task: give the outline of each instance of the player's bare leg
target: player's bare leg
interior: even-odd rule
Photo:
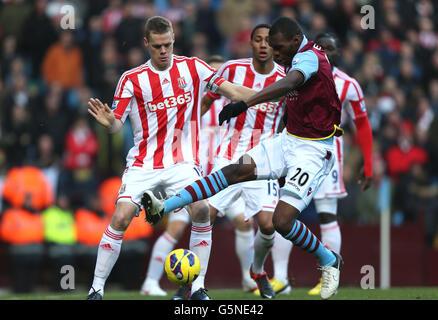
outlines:
[[[339,285],[339,273],[343,262],[341,257],[336,253],[325,248],[321,242],[317,238],[303,223],[297,220],[300,211],[285,201],[280,200],[274,212],[273,223],[276,230],[284,237],[292,241],[294,245],[299,247],[308,252],[314,254],[319,261],[322,272],[322,281],[321,296],[324,300],[335,294]]]
[[[249,155],[245,154],[235,163],[229,165],[191,184],[173,196],[168,199],[161,201],[155,197],[152,191],[146,191],[143,195],[141,201],[146,213],[146,220],[153,225],[157,223],[164,215],[171,211],[210,197],[224,189],[230,185],[238,183],[257,179],[256,170],[256,165],[254,161]]]
[[[95,269],[93,283],[88,295],[87,299],[96,300],[103,297],[105,283],[110,273],[118,258],[120,253],[123,235],[130,223],[132,219],[136,214],[138,209],[134,204],[127,202],[118,202],[110,224],[105,231],[99,244]]]

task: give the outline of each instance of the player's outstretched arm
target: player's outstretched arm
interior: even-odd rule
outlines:
[[[232,101],[238,101],[245,100],[254,95],[257,91],[251,89],[244,86],[237,85],[232,83],[228,81],[224,81],[217,89],[217,93],[226,97]]]
[[[254,95],[243,101],[250,107],[256,105],[260,103],[272,101],[277,101],[286,95],[291,91],[303,84],[305,79],[303,73],[297,70],[290,71],[285,77],[277,81],[258,92]]]
[[[89,105],[88,112],[94,117],[97,122],[105,127],[112,133],[116,133],[120,131],[123,125],[123,121],[116,119],[112,111],[106,103],[104,104],[98,99],[90,98],[88,105]]]
[[[224,121],[228,121],[232,118],[235,117],[244,112],[250,107],[262,103],[272,101],[277,101],[283,97],[288,93],[303,84],[305,79],[303,73],[297,70],[293,70],[286,75],[288,76],[277,81],[246,99],[242,99],[241,101],[235,103],[231,103],[225,106],[219,115],[219,124],[221,125]]]

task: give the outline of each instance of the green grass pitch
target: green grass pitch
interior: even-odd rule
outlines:
[[[379,289],[371,289],[365,290],[355,287],[341,287],[337,295],[331,298],[331,300],[438,300],[438,287],[400,287],[383,290]],[[0,296],[0,300],[85,300],[87,293],[84,291],[75,291],[65,293],[45,293],[23,294],[9,294]],[[215,300],[265,300],[250,293],[246,293],[239,289],[212,289],[207,291],[211,298]],[[168,291],[168,297],[148,297],[140,295],[137,291],[114,291],[106,289],[104,299],[107,300],[169,300],[174,291]],[[320,300],[320,296],[308,296],[307,291],[311,288],[295,288],[287,295],[277,295],[275,300]]]

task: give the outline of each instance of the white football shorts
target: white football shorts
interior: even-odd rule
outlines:
[[[321,185],[317,191],[314,196],[314,200],[320,199],[333,198],[338,199],[343,198],[347,196],[347,191],[346,191],[343,179],[343,141],[342,137],[334,137],[334,157],[335,161],[332,169]]]
[[[264,179],[277,179],[283,176],[287,177],[285,184],[280,190],[280,199],[298,209],[300,212],[307,207],[324,179],[329,173],[333,166],[334,162],[333,138],[322,140],[310,140],[297,138],[289,134],[284,130],[283,132],[263,141],[254,148],[248,151],[248,155],[253,159],[257,167],[257,178],[261,180]]]
[[[154,189],[158,186],[162,187],[166,193],[167,196],[175,195],[178,191],[202,177],[200,168],[199,168],[193,164],[179,163],[171,167],[163,169],[145,169],[141,167],[135,167],[133,166],[126,168],[122,176],[122,184],[119,191],[117,202],[129,202],[134,204],[137,208],[137,215],[141,209],[141,197],[145,191]]]
[[[253,216],[261,211],[275,212],[274,211],[279,199],[279,186],[277,180],[256,180],[235,184],[230,186],[208,199],[210,205],[219,211],[218,216],[224,216],[224,214],[231,220],[239,213],[232,209],[233,205],[240,199],[243,200],[244,206],[240,208],[240,213],[244,213],[245,220],[249,220]],[[213,171],[216,171],[231,163],[225,159],[221,159],[217,161],[217,165]]]

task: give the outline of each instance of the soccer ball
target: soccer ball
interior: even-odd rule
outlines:
[[[167,257],[164,265],[165,271],[169,280],[170,281],[175,284],[180,285],[186,284],[187,285],[193,282],[198,276],[200,272],[201,267],[199,259],[195,253],[189,250],[185,249],[176,249],[171,252]]]

